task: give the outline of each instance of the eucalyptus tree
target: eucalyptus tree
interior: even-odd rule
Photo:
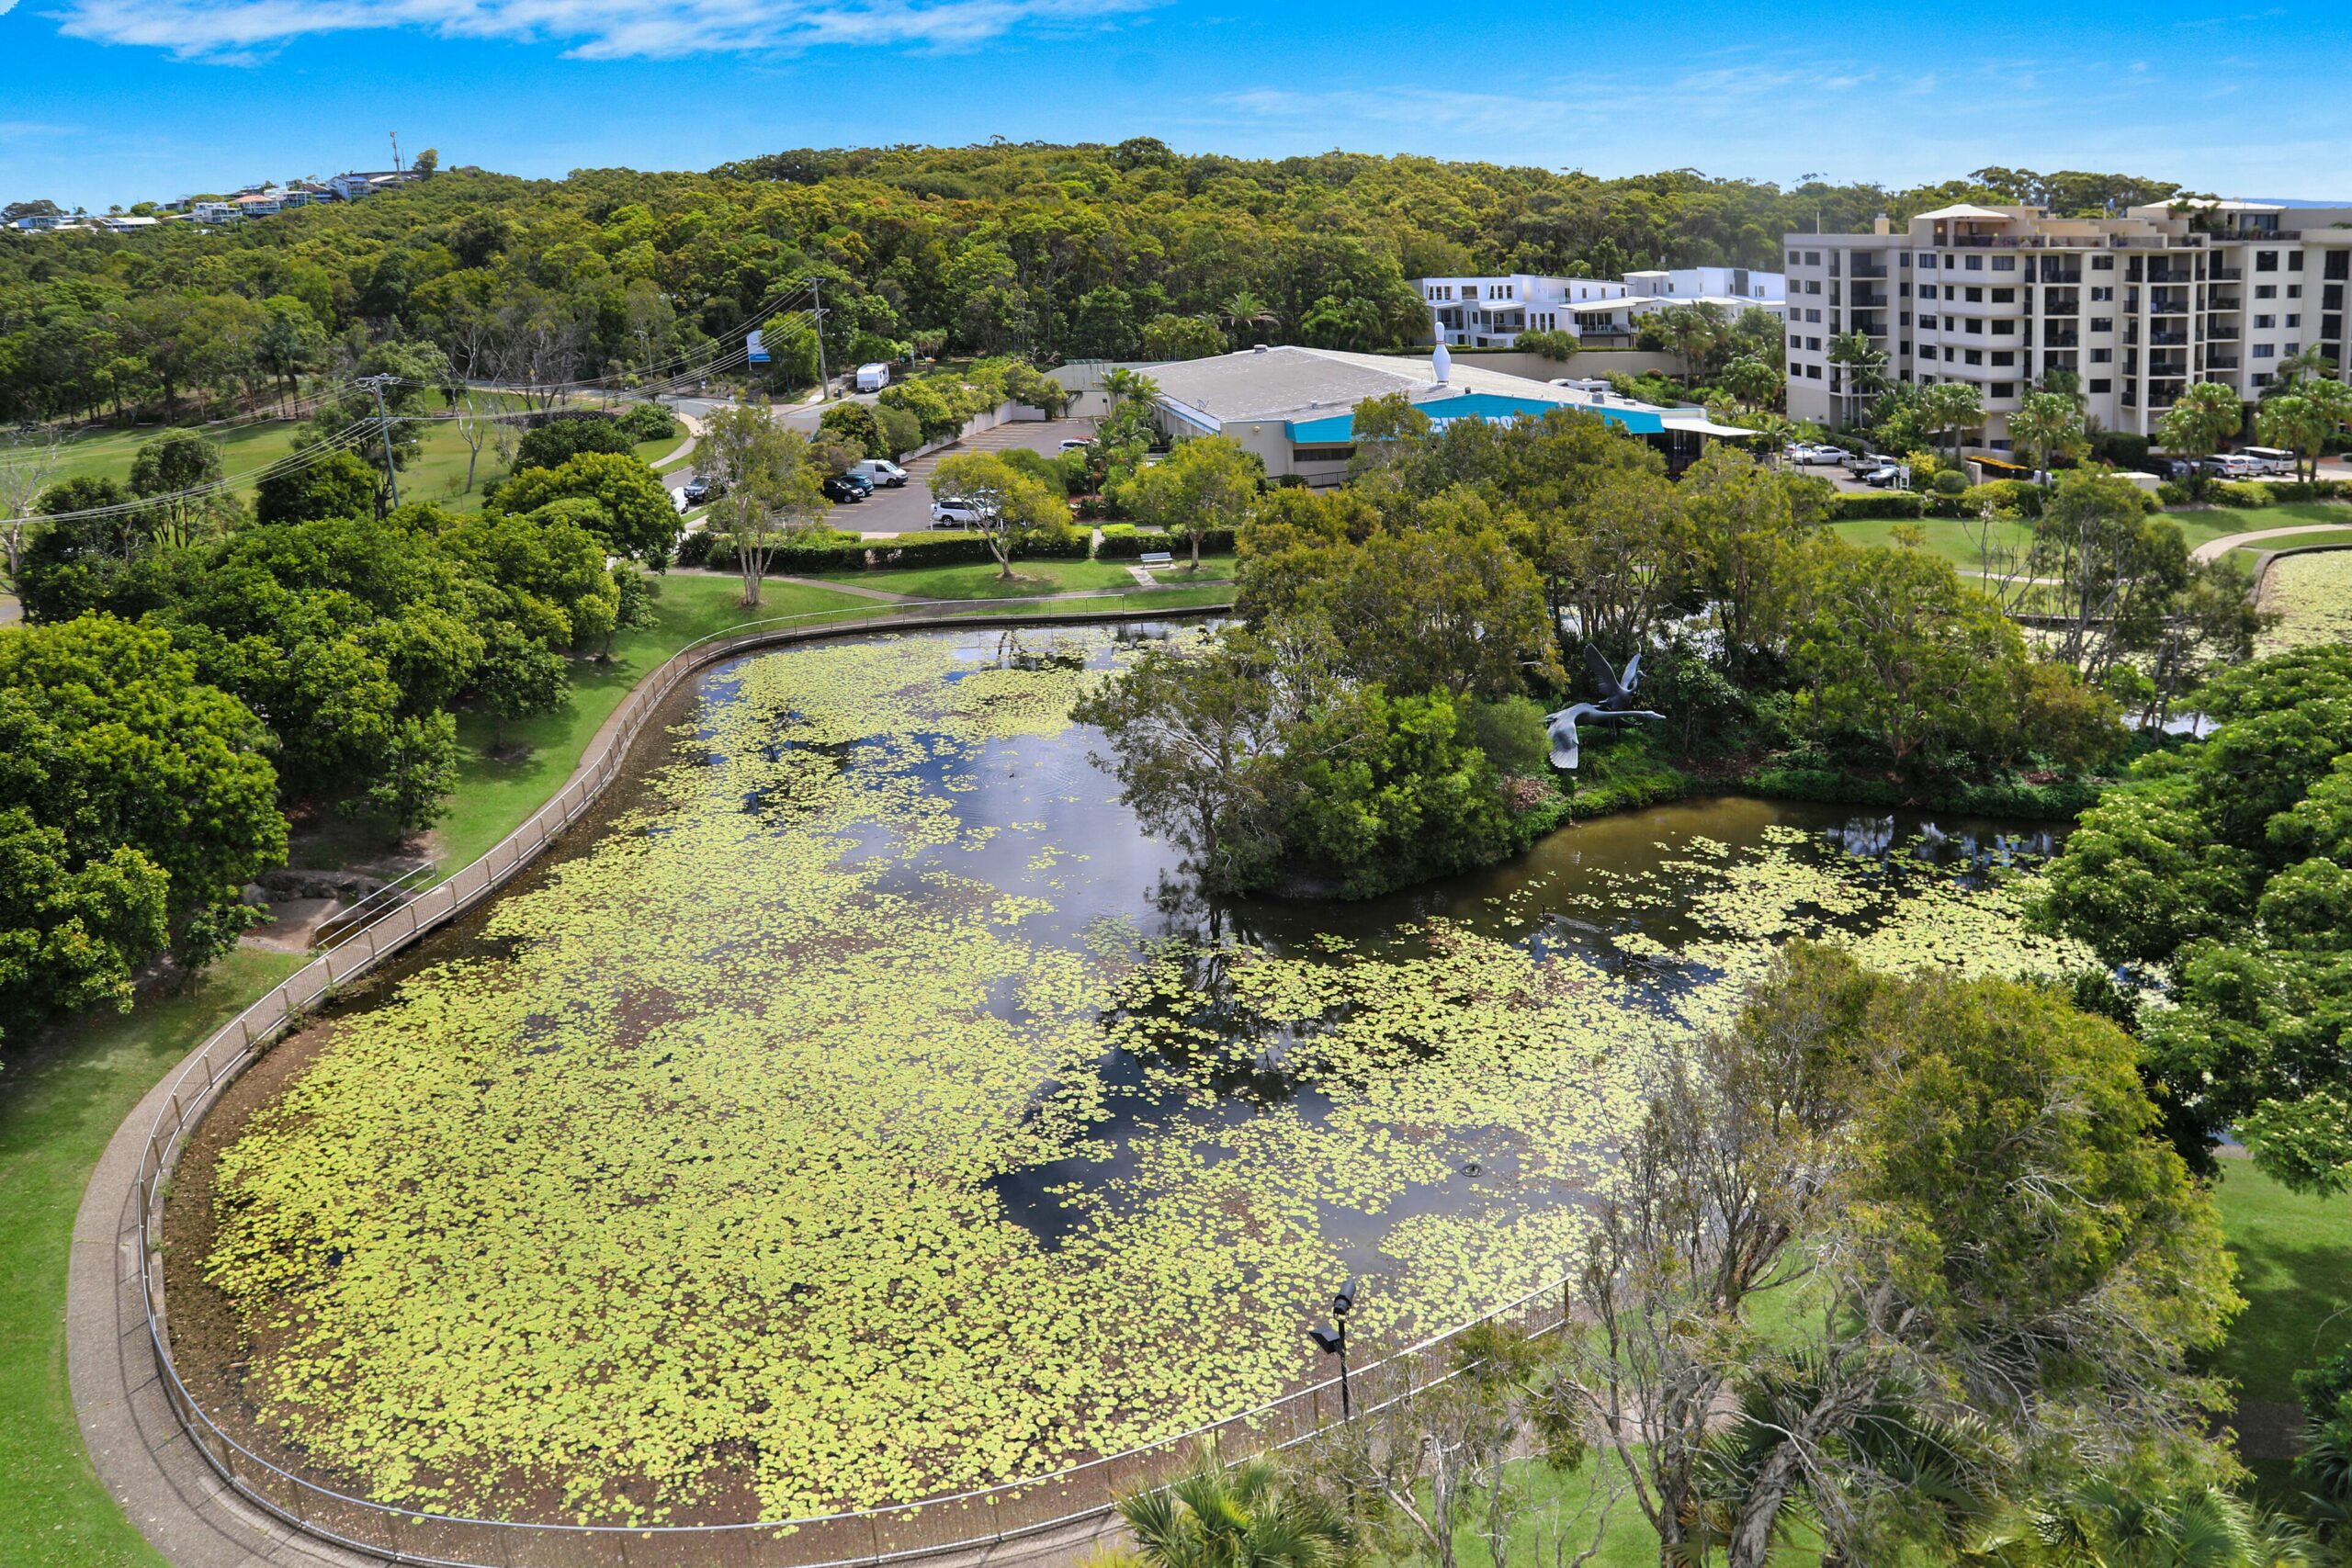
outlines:
[[[813,527],[830,510],[821,490],[822,474],[804,434],[779,426],[769,405],[763,402],[712,411],[694,454],[696,471],[722,488],[710,511],[733,540],[742,583],[741,605],[756,608],[762,602],[762,581],[775,550],[791,535]]]

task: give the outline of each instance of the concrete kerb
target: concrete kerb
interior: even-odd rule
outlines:
[[[2253,597],[2258,607],[2267,592],[2270,572],[2275,563],[2282,558],[2352,549],[2352,544],[2335,543],[2305,546],[2287,546],[2264,551],[2257,555],[2253,570]]]
[[[72,1236],[66,1303],[67,1371],[75,1413],[96,1474],[133,1524],[176,1568],[242,1568],[370,1565],[422,1559],[342,1546],[300,1528],[236,1491],[175,1412],[148,1315],[150,1265],[148,1193],[152,1141],[165,1117],[184,1117],[168,1135],[158,1183],[205,1110],[292,1016],[493,893],[560,837],[602,792],[653,711],[685,680],[710,665],[759,649],[896,630],[1130,623],[1223,615],[1229,605],[987,614],[957,601],[945,613],[886,615],[819,626],[780,626],[714,637],[679,651],[639,683],[598,728],[567,784],[504,840],[355,940],[300,970],[176,1064],[117,1129],[87,1182]],[[1061,1562],[1101,1532],[1098,1519],[1009,1543],[943,1549],[938,1562]],[[200,1080],[182,1082],[195,1065],[206,1068]]]

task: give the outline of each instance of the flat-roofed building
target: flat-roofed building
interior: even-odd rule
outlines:
[[[2278,363],[2314,346],[2341,366],[2346,361],[2346,285],[2352,285],[2352,209],[2295,209],[2267,203],[2197,200],[2132,207],[2120,218],[2056,218],[2044,209],[1956,204],[1917,216],[1900,230],[1882,219],[1871,233],[1790,234],[1784,242],[1788,283],[1788,401],[1791,417],[1838,426],[1860,421],[1877,395],[1829,356],[1836,339],[1857,332],[1885,355],[1885,378],[1924,385],[1953,379],[1977,386],[1987,415],[1981,446],[2007,450],[2007,417],[2051,370],[2078,376],[2088,418],[2103,428],[2147,434],[2191,381],[2220,381],[2251,402],[2277,378]]]
[[[1784,304],[1781,275],[1737,267],[1711,267],[1633,272],[1617,280],[1560,277],[1523,274],[1491,276],[1425,277],[1415,283],[1431,314],[1431,341],[1456,347],[1510,348],[1523,331],[1566,332],[1586,342],[1627,342],[1633,337],[1639,317],[1674,304],[1707,303],[1733,317],[1751,306],[1779,315]]]
[[[1264,461],[1269,477],[1296,476],[1315,485],[1343,481],[1354,454],[1353,418],[1357,405],[1370,399],[1399,394],[1438,426],[1455,419],[1510,421],[1566,410],[1594,414],[1660,448],[1677,471],[1697,455],[1708,438],[1748,438],[1755,433],[1713,423],[1701,409],[1661,407],[1620,397],[1599,380],[1539,381],[1453,361],[1443,349],[1426,360],[1284,345],[1147,367],[1158,389],[1156,421],[1171,440],[1211,434],[1228,436]]]

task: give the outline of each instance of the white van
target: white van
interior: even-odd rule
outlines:
[[[867,458],[852,465],[848,472],[866,479],[874,485],[880,488],[901,488],[907,483],[909,476],[906,470],[888,459]]]
[[[877,392],[890,384],[890,367],[887,363],[875,362],[859,366],[854,372],[854,389],[859,392]]]
[[[2299,463],[2294,453],[2288,450],[2258,446],[2244,447],[2240,455],[2257,465],[2261,472],[2276,476],[2292,476]]]

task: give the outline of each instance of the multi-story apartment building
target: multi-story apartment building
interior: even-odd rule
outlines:
[[[2121,219],[2061,219],[2037,208],[1955,205],[1920,215],[1899,231],[1883,218],[1870,233],[1787,235],[1789,412],[1793,418],[1838,426],[1862,418],[1875,393],[1851,383],[1828,354],[1838,336],[1860,332],[1886,355],[1885,376],[1922,385],[1959,379],[1978,386],[1988,419],[1979,445],[2007,451],[2006,416],[2049,370],[2078,375],[2088,417],[2099,427],[2147,434],[2191,380],[2222,381],[2250,401],[2274,378],[2278,362],[2311,346],[2345,364],[2352,226],[2352,209],[2292,209],[2260,203],[2194,201],[2132,208]]]
[[[1785,299],[1782,276],[1735,266],[1630,272],[1621,281],[1532,276],[1425,277],[1415,283],[1430,312],[1432,341],[1453,346],[1510,348],[1522,331],[1566,331],[1584,340],[1630,339],[1635,317],[1672,304],[1709,302],[1733,313],[1753,305],[1779,314]]]

